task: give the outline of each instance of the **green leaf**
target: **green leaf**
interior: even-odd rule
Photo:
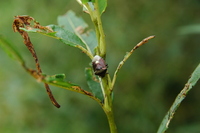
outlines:
[[[82,3],[85,4],[88,2],[95,2],[95,0],[81,0]]]
[[[69,90],[75,91],[73,89],[73,87],[77,86],[75,87],[79,87],[79,86],[69,82],[64,81],[65,75],[63,74],[55,74],[57,75],[53,75],[49,76],[50,75],[44,76],[45,78],[44,79],[45,83],[54,84],[56,86],[61,86],[67,88]]]
[[[182,90],[177,96],[174,102],[167,113],[163,119],[157,132],[158,133],[162,133],[166,132],[171,121],[174,116],[175,113],[178,108],[183,100],[184,100],[188,93],[200,78],[200,64],[199,64],[192,74],[190,78],[183,89]]]
[[[100,15],[102,15],[103,12],[105,12],[107,5],[107,0],[78,0],[76,1],[84,7],[83,10],[89,12],[88,6],[94,11],[95,10],[94,3],[98,2],[98,7]]]
[[[190,79],[188,80],[188,84],[192,85],[191,86],[191,87],[195,85],[200,78],[200,63],[192,74]]]
[[[13,47],[11,43],[7,41],[4,37],[0,35],[0,45],[5,52],[12,58],[18,61],[23,65],[24,63],[24,61],[22,57],[17,50]]]
[[[78,47],[79,46],[83,48],[86,48],[86,46],[84,42],[82,42],[82,41],[77,35],[72,32],[68,30],[66,30],[56,25],[48,25],[47,27],[51,29],[52,31],[41,29],[43,30],[36,28],[27,28],[29,29],[23,28],[19,28],[27,32],[38,33],[54,38],[55,38],[61,41],[66,44],[74,47]]]
[[[80,1],[84,4],[90,1],[88,0],[82,0]]]
[[[42,75],[45,76],[47,81],[51,82],[52,81],[64,81],[65,77],[65,74],[58,74],[50,76]]]
[[[84,34],[80,35],[82,36],[83,40],[86,40],[84,41],[88,44],[87,45],[91,51],[94,56],[96,52],[95,51],[95,50],[98,45],[97,39],[96,38],[96,34],[94,30],[90,30]]]
[[[29,20],[34,22],[34,26],[33,24],[32,26],[30,22],[26,24],[23,23],[19,28],[21,30],[23,30],[27,32],[39,33],[53,38],[57,39],[70,46],[76,47],[80,49],[87,55],[92,59],[93,59],[93,56],[90,49],[89,48],[79,35],[73,32],[68,29],[65,29],[59,26],[55,25],[41,26],[35,19],[31,17],[31,20]]]
[[[76,15],[73,11],[69,10],[67,13],[61,16],[58,16],[57,21],[59,26],[64,28],[66,30],[70,30],[70,31],[75,33],[79,31],[78,30],[77,28],[81,27],[83,31],[84,30],[88,27],[88,24],[81,18],[76,16]]]
[[[181,27],[178,29],[178,34],[182,35],[195,34],[199,34],[200,32],[200,24],[195,24],[197,25],[189,25]]]
[[[45,83],[55,86],[66,89],[72,91],[80,93],[85,95],[91,98],[96,101],[102,106],[102,104],[100,100],[94,96],[93,95],[93,94],[89,92],[84,90],[79,86],[70,82],[68,82],[64,80],[65,76],[64,74],[58,74],[54,75],[50,75],[52,76],[46,75],[48,76],[42,75],[45,77],[41,80]]]
[[[91,54],[93,54],[95,53],[94,50],[97,46],[98,44],[94,30],[87,30],[88,26],[86,22],[81,18],[76,16],[76,14],[72,11],[71,10],[69,11],[64,15],[58,17],[58,24],[59,26],[65,28],[63,29],[68,30],[74,33],[85,43],[88,50]]]
[[[99,11],[101,15],[103,12],[105,12],[107,5],[107,0],[98,0]]]
[[[93,72],[91,68],[87,68],[86,67],[85,72],[87,83],[90,89],[94,95],[96,97],[102,101],[103,101],[103,95],[100,84],[97,80],[98,80],[97,77],[98,76],[93,75]]]
[[[49,25],[49,28],[50,26],[55,33],[56,31],[55,37],[58,37],[61,42],[62,40],[62,42],[71,46],[77,47],[78,45],[84,48],[86,48],[86,46],[84,42],[75,34],[72,32],[68,30],[66,30],[58,26],[54,25]]]

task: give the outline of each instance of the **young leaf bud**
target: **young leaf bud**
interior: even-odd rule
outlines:
[[[93,58],[92,63],[92,64],[95,75],[97,75],[101,77],[104,77],[107,71],[107,65],[104,60],[104,59],[97,55]]]

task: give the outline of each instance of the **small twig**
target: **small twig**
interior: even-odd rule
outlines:
[[[46,83],[44,84],[47,92],[52,103],[52,104],[58,108],[60,108],[60,106],[56,100],[55,99],[52,93],[48,84]]]
[[[39,78],[42,78],[42,71],[40,67],[40,65],[38,59],[38,58],[35,51],[32,43],[31,42],[27,32],[24,31],[19,28],[24,28],[25,26],[29,26],[32,20],[36,25],[36,26],[40,27],[38,22],[35,21],[34,18],[33,18],[29,16],[16,16],[13,23],[13,28],[15,32],[19,32],[23,38],[24,40],[24,44],[25,44],[32,55],[35,61],[37,71],[33,73],[34,72],[24,66],[22,67],[26,68],[27,71],[32,74],[32,76]],[[60,107],[60,106],[54,98],[52,93],[48,85],[48,84],[45,83],[45,87],[50,99],[52,103],[52,104],[58,108]]]
[[[154,38],[155,36],[156,35],[151,35],[153,36],[150,36],[144,39],[135,46],[130,52],[133,53],[134,51],[135,50],[141,46],[149,41],[149,40]]]
[[[149,41],[149,40],[154,38],[156,36],[152,35],[154,36],[150,36],[144,39],[140,42],[129,52],[127,52],[127,53],[124,57],[124,58],[119,64],[114,74],[112,82],[112,85],[110,89],[113,90],[114,85],[116,80],[118,71],[119,71],[126,61],[132,54],[135,50]]]

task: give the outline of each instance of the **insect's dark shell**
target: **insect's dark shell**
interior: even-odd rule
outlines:
[[[92,64],[95,75],[97,75],[101,77],[104,77],[107,71],[107,65],[104,60],[104,59],[97,55],[93,58]]]

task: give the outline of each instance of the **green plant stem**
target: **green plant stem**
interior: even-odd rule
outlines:
[[[98,42],[98,46],[95,54],[100,56],[105,59],[106,55],[106,47],[105,36],[104,31],[102,26],[101,15],[99,11],[99,9],[98,0],[95,0],[94,6],[94,10],[92,9],[91,8],[89,4],[87,2],[85,5],[87,8],[89,12],[91,19],[94,24],[97,38]],[[117,133],[117,128],[114,119],[114,117],[112,105],[112,97],[111,82],[112,84],[109,73],[104,76],[106,77],[100,78],[100,82],[102,90],[104,97],[104,101],[102,107],[107,117],[111,133]]]
[[[109,123],[110,131],[112,133],[117,133],[117,128],[115,123],[114,118],[113,110],[111,109],[110,111],[104,110],[104,112],[105,112]]]
[[[154,38],[156,36],[150,36],[144,39],[140,42],[129,52],[127,52],[123,59],[119,64],[114,74],[111,87],[111,89],[112,91],[117,77],[117,75],[119,71],[126,61],[132,54],[135,50],[149,41],[149,40]]]
[[[95,11],[94,9],[93,11],[88,3],[84,5],[87,7],[87,8],[90,14],[92,22],[94,23],[96,34],[98,42],[98,46],[97,49],[96,54],[101,56],[101,57],[105,59],[106,53],[106,47],[105,36],[103,28],[101,19],[101,15],[99,11],[98,0],[96,0],[96,2],[94,4]]]
[[[106,53],[106,49],[105,36],[101,20],[101,16],[99,11],[98,0],[96,0],[95,4],[94,2],[94,7],[96,8],[97,20],[97,25],[96,26],[98,27],[98,31],[100,34],[99,40],[99,44],[100,56],[104,58],[105,58]]]
[[[111,80],[109,74],[106,74],[106,76],[102,78],[101,79],[102,87],[104,88],[102,88],[104,92],[104,103],[102,107],[104,111],[106,114],[110,128],[110,132],[113,133],[117,133],[117,129],[114,119],[114,117],[112,105],[112,92],[110,88],[111,86]]]

